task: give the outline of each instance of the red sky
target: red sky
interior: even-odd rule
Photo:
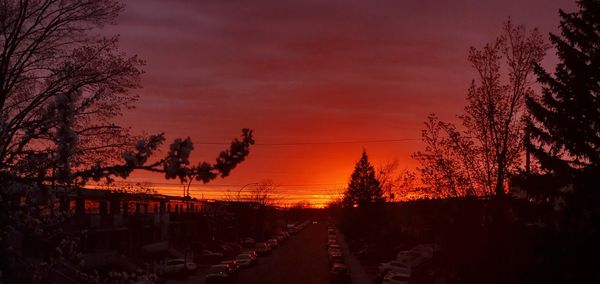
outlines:
[[[193,186],[192,196],[218,197],[227,189],[237,190],[244,184],[270,179],[281,185],[280,191],[291,202],[306,199],[318,203],[317,198],[326,198],[343,188],[364,146],[375,165],[398,158],[403,168],[415,168],[409,154],[421,148],[420,130],[427,115],[434,112],[444,119],[450,119],[462,110],[466,90],[474,75],[467,61],[468,48],[489,42],[499,34],[502,22],[510,16],[515,23],[538,28],[545,34],[556,31],[559,22],[558,9],[574,10],[573,0],[513,0],[497,1],[475,0],[439,1],[421,0],[399,1],[328,1],[306,0],[226,1],[220,0],[190,1],[127,0],[127,5],[116,26],[106,28],[107,32],[121,34],[121,46],[126,53],[137,54],[147,60],[137,109],[125,114],[123,120],[135,130],[149,133],[166,132],[168,140],[190,136],[194,142],[224,142],[223,146],[195,144],[192,161],[213,160],[221,149],[245,127],[254,129],[257,143],[289,143],[409,139],[417,141],[380,143],[319,144],[276,146],[256,145],[247,160],[232,172],[231,177],[213,182],[209,187]],[[179,187],[167,189],[161,175],[135,174],[131,180],[152,180],[163,192],[180,194]],[[544,65],[551,66],[553,60],[551,55]]]

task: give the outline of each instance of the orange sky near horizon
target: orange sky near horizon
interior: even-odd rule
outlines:
[[[395,153],[402,153],[407,149],[406,145],[417,143],[419,141],[408,141],[404,142],[375,142],[290,146],[261,146],[259,142],[251,148],[250,156],[232,172],[231,176],[224,179],[219,178],[205,185],[200,182],[193,182],[191,188],[191,195],[198,198],[215,199],[221,199],[230,191],[235,192],[245,185],[271,179],[276,186],[275,198],[288,205],[298,202],[307,201],[316,206],[323,206],[333,198],[338,197],[347,184],[355,164],[361,155],[363,144],[373,164],[379,166],[394,159],[389,157],[391,150]],[[184,188],[175,180],[164,180],[161,174],[145,172],[136,172],[127,180],[131,182],[143,182],[150,181],[159,192],[164,194],[181,196]],[[399,166],[403,169],[410,169],[417,165],[410,159]],[[217,146],[212,145],[206,150],[211,149],[215,154],[226,145]],[[406,152],[406,156],[410,156],[410,152]],[[270,163],[266,167],[263,163]],[[297,150],[302,147],[302,151]]]
[[[492,1],[470,0],[448,1],[419,0],[401,1],[314,1],[310,0],[212,1],[180,1],[130,0],[115,26],[105,28],[106,34],[119,34],[122,51],[138,55],[147,61],[141,89],[134,91],[141,96],[136,109],[123,115],[121,121],[137,132],[155,133],[166,132],[167,144],[175,138],[190,136],[195,143],[192,162],[211,161],[246,127],[254,130],[256,145],[252,147],[249,157],[225,179],[218,179],[205,186],[194,182],[191,193],[194,197],[218,198],[228,190],[237,190],[245,184],[267,180],[280,184],[279,191],[290,202],[307,200],[320,205],[343,189],[364,147],[375,166],[398,158],[401,168],[413,169],[416,165],[410,154],[421,149],[420,130],[428,114],[435,112],[443,119],[450,120],[461,111],[465,103],[465,95],[474,74],[467,60],[469,46],[480,46],[492,40],[499,34],[502,23],[510,16],[514,23],[539,28],[543,34],[556,31],[559,23],[558,9],[573,10],[576,4],[572,0]],[[150,181],[163,193],[180,195],[182,191],[176,180],[164,180],[161,174],[134,173],[128,181]],[[544,66],[552,66],[554,58],[551,50]],[[364,142],[394,139],[413,139],[394,142]],[[357,143],[328,143],[361,141]]]

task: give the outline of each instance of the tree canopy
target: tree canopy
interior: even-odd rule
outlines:
[[[513,25],[509,19],[504,25],[501,35],[481,48],[471,47],[468,58],[477,75],[467,92],[467,104],[462,115],[458,115],[463,127],[441,121],[434,115],[429,116],[422,134],[426,147],[424,151],[412,155],[421,163],[420,171],[425,188],[435,195],[441,196],[488,195],[502,196],[505,194],[506,180],[521,164],[523,153],[524,125],[523,121],[526,116],[525,98],[534,96],[530,84],[534,64],[542,59],[547,48],[542,37],[536,29],[528,30],[523,25]]]
[[[571,13],[560,12],[561,22],[560,27],[561,35],[550,34],[550,40],[556,49],[559,60],[553,75],[537,64],[535,68],[535,72],[543,88],[542,95],[539,99],[530,96],[527,101],[527,106],[531,114],[531,119],[527,125],[532,138],[527,146],[539,161],[541,168],[555,175],[568,179],[578,172],[586,172],[598,174],[600,167],[600,28],[600,0],[584,0],[577,2],[581,10]]]
[[[116,118],[133,107],[138,98],[132,91],[139,87],[144,61],[135,56],[128,55],[118,48],[118,37],[106,37],[98,34],[98,29],[114,22],[123,7],[118,1],[74,0],[63,1],[38,0],[34,1],[2,1],[0,8],[0,138],[0,181],[82,185],[90,179],[98,180],[105,178],[109,181],[116,177],[126,178],[134,169],[141,169],[164,173],[167,179],[178,179],[184,184],[196,179],[205,183],[219,176],[224,177],[249,154],[249,146],[254,143],[251,129],[242,129],[242,138],[233,140],[230,148],[220,153],[215,163],[201,162],[191,166],[189,158],[193,145],[191,139],[176,139],[170,146],[168,155],[161,159],[151,159],[153,155],[164,142],[163,134],[143,136],[133,135],[129,129],[116,123]]]

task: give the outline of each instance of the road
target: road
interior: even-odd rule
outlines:
[[[327,226],[322,221],[317,224],[310,224],[302,231],[291,237],[268,255],[259,257],[259,261],[257,265],[249,268],[242,269],[236,277],[234,283],[245,284],[303,284],[307,283],[314,284],[324,284],[329,283],[329,270],[326,244],[327,236]],[[204,277],[207,267],[203,267],[184,280],[169,280],[166,284],[200,284],[205,282]]]
[[[276,284],[287,283],[292,284],[296,283],[301,284],[308,283],[317,284],[324,283],[329,283],[329,273],[326,244],[327,234],[326,225],[321,222],[317,224],[310,224],[304,230],[293,236],[268,255],[260,258],[257,266],[240,271],[235,283],[254,284]]]

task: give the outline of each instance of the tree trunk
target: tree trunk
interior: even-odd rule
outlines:
[[[500,164],[498,168],[497,179],[495,187],[495,193],[496,197],[501,198],[505,196],[504,185],[505,173],[504,166]]]
[[[526,146],[530,143],[530,133],[528,129],[526,127],[525,132],[524,138],[525,154],[525,171],[527,176],[529,176],[531,172],[531,153],[529,147]]]

